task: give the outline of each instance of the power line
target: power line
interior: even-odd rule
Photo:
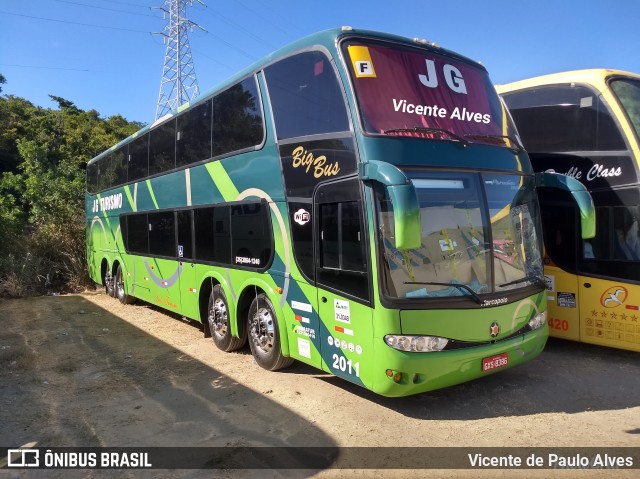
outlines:
[[[131,12],[125,10],[115,9],[86,4],[67,0],[53,0],[62,3],[80,6],[97,9],[116,12],[119,13],[123,13],[131,15],[150,17],[160,19],[160,18],[152,14],[147,14]]]
[[[90,24],[85,23],[68,21],[28,15],[2,11],[0,11],[0,14],[10,15],[15,16],[33,19],[40,20],[56,22],[60,23],[78,25],[91,27],[96,28],[108,29],[112,30],[125,31],[139,33],[151,34],[151,32],[147,31],[115,27],[104,26],[100,25]]]
[[[8,64],[4,63],[0,63],[0,66],[4,66],[24,68],[44,69],[51,70],[60,70],[71,71],[88,72],[91,70],[85,69],[68,68],[60,67],[50,67],[44,66],[28,65]]]
[[[210,12],[209,10],[205,10],[205,14],[206,13],[211,16],[216,15],[226,23],[239,30],[240,30],[250,36],[255,40],[261,43],[268,43],[271,47],[275,46],[267,40],[256,35],[251,31],[245,28],[240,24],[229,18],[217,11]]]
[[[260,14],[255,10],[249,7],[238,0],[235,0],[236,3],[240,5],[247,10],[251,11],[255,15],[261,19],[265,22],[268,23],[275,28],[279,30],[286,35],[289,39],[293,39],[294,38],[290,33],[274,23]]]

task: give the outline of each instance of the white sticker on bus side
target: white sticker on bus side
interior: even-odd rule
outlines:
[[[309,313],[313,311],[311,304],[298,302],[299,301],[292,301],[291,303],[291,307],[298,310],[302,311],[309,312]]]
[[[305,357],[310,359],[311,357],[311,353],[310,342],[307,340],[302,338],[298,338],[298,351],[300,355],[300,356]]]
[[[345,323],[350,324],[350,309],[349,302],[342,300],[334,299],[334,314],[335,320],[341,322]]]

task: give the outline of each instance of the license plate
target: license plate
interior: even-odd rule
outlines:
[[[492,371],[493,370],[504,367],[508,365],[508,353],[501,353],[501,354],[485,358],[483,358],[482,363],[482,372]]]

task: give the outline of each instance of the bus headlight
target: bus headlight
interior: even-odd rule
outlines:
[[[528,324],[532,331],[533,330],[537,329],[543,326],[547,321],[547,312],[546,310],[542,312],[537,314],[530,320]]]
[[[448,344],[448,339],[440,337],[426,336],[385,335],[384,340],[388,346],[401,351],[414,352],[429,352],[440,351]]]

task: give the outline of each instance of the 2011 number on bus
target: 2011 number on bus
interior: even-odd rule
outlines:
[[[342,372],[346,372],[351,375],[355,372],[355,376],[359,378],[359,362],[354,363],[353,364],[351,360],[347,360],[346,357],[337,354],[333,354],[333,368]]]

